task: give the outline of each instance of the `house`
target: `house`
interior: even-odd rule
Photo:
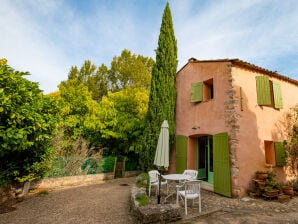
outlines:
[[[215,192],[230,197],[237,197],[245,195],[257,170],[266,170],[268,166],[272,166],[277,175],[278,180],[284,181],[288,178],[285,169],[285,155],[283,144],[287,134],[283,126],[286,112],[292,107],[298,103],[298,81],[238,59],[206,60],[198,60],[192,57],[186,65],[177,72],[176,77],[177,100],[176,105],[176,140],[175,147],[172,151],[169,172],[182,173],[184,169],[195,169],[199,171],[199,179],[203,179]]]

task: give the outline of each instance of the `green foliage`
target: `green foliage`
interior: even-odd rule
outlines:
[[[111,91],[113,92],[130,87],[144,88],[149,90],[150,86],[151,74],[152,67],[154,63],[153,59],[149,58],[139,55],[131,54],[130,50],[122,50],[121,56],[115,57],[111,63],[111,67],[109,71],[109,77],[112,86]]]
[[[48,195],[50,193],[46,190],[41,190],[43,191],[38,192],[38,195],[45,196],[43,195]]]
[[[138,156],[130,154],[127,157],[126,161],[125,159],[125,171],[132,171],[139,170],[139,161]]]
[[[143,187],[147,188],[148,186],[149,181],[149,177],[148,173],[143,173],[139,174],[136,178],[136,186],[140,188]]]
[[[103,99],[102,98],[108,94],[108,91],[115,92],[119,91],[128,87],[144,88],[149,90],[151,77],[151,73],[152,67],[154,63],[153,59],[140,55],[132,54],[129,50],[125,49],[121,52],[121,55],[113,58],[110,69],[104,64],[98,67],[94,65],[90,60],[86,60],[79,70],[77,66],[72,66],[68,76],[68,81],[73,80],[86,86],[91,94],[93,99],[99,102]]]
[[[0,58],[0,65],[4,65],[7,64],[7,59],[3,58]]]
[[[175,128],[175,105],[176,99],[175,78],[177,66],[177,45],[173,27],[172,18],[169,3],[167,3],[165,8],[163,14],[158,43],[158,47],[156,51],[156,62],[153,67],[151,81],[151,86],[148,110],[146,117],[145,128],[143,135],[137,147],[140,154],[141,164],[143,169],[146,170],[153,166],[154,155],[161,126],[163,120],[168,120],[169,125],[170,143],[170,148],[172,148],[174,142]]]
[[[88,169],[82,171],[81,167],[87,157],[92,155],[88,155],[88,151],[87,146],[88,142],[83,138],[79,137],[76,139],[70,139],[64,135],[60,129],[53,138],[52,143],[53,148],[54,148],[52,156],[52,161],[53,161],[49,170],[45,175],[47,177],[55,177],[64,176],[81,175],[87,173]]]
[[[297,170],[298,164],[298,104],[293,107],[290,110],[287,115],[287,120],[288,128],[287,126],[288,132],[288,139],[284,142],[284,146],[287,157],[287,167],[289,171],[293,176],[297,176],[298,174],[298,168]]]
[[[90,174],[94,174],[98,173],[99,165],[98,160],[97,162],[94,158],[90,157],[87,157],[84,161],[82,165],[81,164],[81,169],[84,171],[88,171],[85,173]]]
[[[50,140],[56,128],[59,117],[59,108],[55,101],[47,96],[43,95],[37,84],[26,79],[22,76],[29,75],[28,73],[16,71],[4,63],[0,68],[0,145],[1,149],[0,154],[0,183],[17,180],[21,182],[34,179],[43,175],[49,164],[48,158],[51,154]]]
[[[117,147],[117,154],[127,153],[134,150],[134,143],[142,133],[141,125],[147,111],[148,101],[148,91],[142,88],[134,88],[128,87],[122,90],[115,93],[109,92],[108,97],[103,97],[100,107],[98,115],[99,130],[102,138],[105,143],[105,146],[111,149]]]
[[[82,83],[80,83],[75,80],[68,80],[68,81],[61,83],[59,87],[60,94],[58,98],[58,101],[61,108],[61,115],[62,119],[59,125],[60,128],[63,132],[65,138],[73,139],[77,139],[79,136],[90,142],[96,143],[96,139],[100,138],[97,130],[99,125],[98,123],[99,103],[92,99],[91,93],[89,92],[87,87]],[[65,143],[68,141],[66,139]],[[67,144],[65,147],[67,148]]]
[[[294,188],[295,191],[298,192],[298,178],[291,180],[291,183],[290,183]]]
[[[148,205],[149,201],[149,200],[146,194],[144,193],[142,193],[138,192],[135,197],[136,200],[139,204],[139,206],[144,206]]]
[[[87,60],[83,63],[83,64],[79,70],[76,66],[72,66],[68,76],[68,82],[69,80],[73,80],[79,83],[85,85],[88,89],[89,92],[92,93],[92,98],[97,101],[99,102],[102,98],[103,96],[107,95],[108,89],[108,81],[109,83],[108,76],[108,68],[103,64],[99,67],[97,68],[91,61]]]
[[[114,172],[115,163],[116,161],[116,157],[110,156],[109,157],[103,158],[103,160],[102,169],[103,173]]]
[[[110,154],[117,155],[134,150],[133,142],[141,135],[142,122],[147,111],[148,101],[148,85],[150,85],[150,75],[153,63],[153,59],[133,54],[127,50],[123,50],[121,56],[113,58],[110,69],[104,65],[97,67],[89,61],[85,61],[81,68],[74,66],[70,70],[67,81],[62,82],[59,86],[59,92],[48,94],[58,101],[61,108],[61,113],[62,119],[59,125],[59,131],[63,133],[62,140],[62,149],[67,152],[72,150],[72,141],[80,137],[89,143],[88,149],[101,147],[110,148]]]

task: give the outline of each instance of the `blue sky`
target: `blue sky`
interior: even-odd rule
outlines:
[[[61,81],[66,80],[70,67],[74,65],[81,66],[86,59],[90,60],[97,65],[105,64],[109,66],[114,56],[119,56],[123,49],[128,49],[133,53],[151,57],[155,59],[154,49],[156,49],[162,15],[167,0],[4,0],[0,0],[0,27],[1,31],[0,40],[0,57],[8,58],[8,64],[18,70],[31,72],[29,79],[39,83],[41,88],[47,93],[57,90],[57,86]],[[294,0],[281,1],[277,0],[169,0],[172,13],[175,33],[178,45],[178,70],[192,57],[204,60],[210,59],[237,58],[279,73],[298,80],[298,1]]]

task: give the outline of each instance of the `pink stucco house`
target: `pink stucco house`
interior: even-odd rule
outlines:
[[[206,60],[199,60],[191,58],[186,65],[177,72],[176,79],[177,98],[176,105],[176,140],[175,147],[172,151],[169,173],[181,173],[185,168],[199,170],[199,179],[203,179],[206,185],[215,192],[230,197],[244,196],[246,193],[257,170],[266,170],[270,163],[279,180],[286,180],[285,163],[283,144],[286,134],[281,126],[286,112],[292,107],[298,103],[298,81],[238,59]]]

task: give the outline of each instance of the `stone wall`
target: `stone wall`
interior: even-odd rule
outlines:
[[[137,188],[136,186],[132,186],[131,191],[131,211],[135,218],[136,223],[170,223],[178,220],[182,218],[182,217],[179,211],[179,205],[173,204],[153,204],[155,205],[150,204],[146,206],[139,206],[137,201],[136,201],[135,197],[137,193],[142,193],[146,194],[146,192],[145,188]]]
[[[225,107],[225,122],[226,126],[230,128],[229,132],[230,160],[231,179],[232,195],[234,197],[239,197],[240,192],[239,185],[239,168],[237,159],[238,141],[238,137],[237,135],[239,131],[240,127],[238,123],[239,117],[240,119],[240,115],[237,111],[238,109],[239,99],[237,95],[237,90],[235,85],[234,84],[234,80],[232,76],[232,72],[231,65],[232,67],[231,63],[229,66],[228,73],[228,78],[229,88],[226,92],[227,97],[228,95],[228,100],[224,103]]]
[[[31,184],[31,188],[55,188],[65,186],[71,186],[85,184],[91,184],[100,183],[105,180],[113,179],[114,177],[114,173],[104,173],[100,174],[96,174],[84,175],[74,176],[46,178],[42,179],[38,181],[33,181]]]

